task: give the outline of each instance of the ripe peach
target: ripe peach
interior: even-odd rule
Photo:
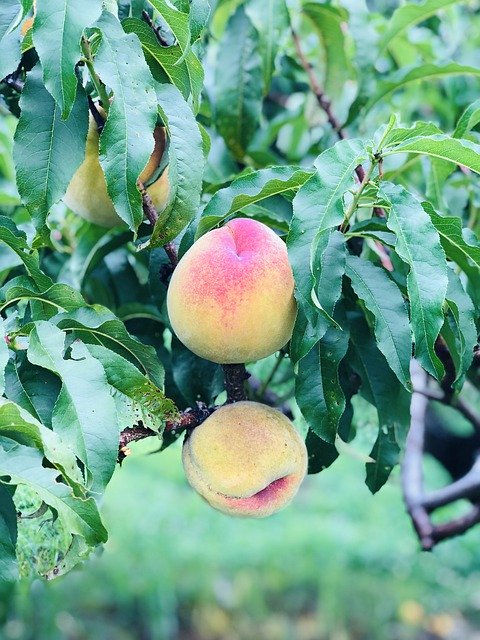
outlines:
[[[283,508],[293,499],[307,471],[307,452],[305,444],[289,420],[277,410],[257,402],[243,401],[220,407],[185,440],[182,457],[186,476],[190,484],[211,506],[225,513],[236,516],[265,517]]]
[[[173,274],[167,294],[168,313],[172,327],[179,339],[193,352],[216,363],[237,363],[251,361],[266,357],[284,346],[291,337],[296,313],[296,304],[293,296],[294,282],[285,245],[277,235],[265,225],[251,219],[238,218],[202,236],[183,256]]]
[[[109,228],[119,225],[125,225],[124,221],[117,215],[110,197],[107,192],[105,177],[99,161],[99,135],[95,121],[90,113],[85,159],[73,176],[63,200],[70,209],[85,219],[98,225]],[[165,133],[163,128],[157,127],[154,132],[155,145],[154,150],[145,168],[138,179],[146,184],[152,177],[161,161],[165,146]],[[162,211],[166,205],[169,193],[168,166],[162,174],[147,190],[157,210]]]

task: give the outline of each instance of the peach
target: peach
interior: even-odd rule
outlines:
[[[172,327],[179,339],[194,353],[211,361],[222,364],[247,362],[266,357],[284,346],[291,337],[296,313],[296,305],[293,294],[294,282],[285,244],[269,227],[254,220],[238,218],[202,236],[183,256],[173,274],[167,294],[167,308]]]
[[[85,219],[100,226],[111,228],[126,223],[117,215],[112,201],[108,195],[104,173],[99,161],[99,135],[95,121],[90,113],[85,159],[73,176],[63,200],[70,209]],[[155,145],[154,150],[145,168],[138,179],[146,184],[152,177],[161,161],[165,146],[165,130],[158,126],[154,132]],[[162,211],[166,205],[169,193],[168,166],[162,174],[147,190],[157,210]]]
[[[220,407],[204,422],[193,430],[184,442],[182,456],[186,477],[193,488],[213,507],[225,513],[236,516],[265,517],[283,508],[293,499],[307,471],[307,450],[304,442],[288,418],[276,409],[256,402],[243,401]]]

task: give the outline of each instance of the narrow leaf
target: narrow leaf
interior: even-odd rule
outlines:
[[[298,363],[295,384],[295,397],[301,411],[311,430],[324,441],[333,444],[337,435],[340,419],[346,407],[345,395],[340,384],[338,371],[340,364],[348,349],[349,334],[345,327],[339,328],[331,327],[316,346]]]
[[[470,244],[464,237],[462,233],[462,221],[460,217],[456,216],[443,216],[436,212],[429,202],[423,202],[422,207],[426,211],[439,234],[442,246],[448,258],[456,263],[467,273],[472,270],[472,264],[478,269],[480,269],[480,247]]]
[[[65,334],[56,327],[46,322],[38,322],[31,334],[27,357],[32,363],[49,370],[58,375],[62,381],[62,387],[54,409],[52,420],[53,429],[67,442],[90,471],[93,478],[92,491],[100,491],[106,486],[115,468],[118,446],[119,429],[116,417],[115,404],[110,394],[103,368],[88,352],[85,346],[76,341],[71,347],[71,359],[64,359],[64,350]]]
[[[196,234],[196,239],[221,222],[228,216],[241,212],[244,207],[259,202],[273,196],[295,191],[311,176],[311,171],[294,166],[284,166],[262,169],[237,178],[227,187],[216,192],[203,211]]]
[[[303,13],[310,19],[314,28],[319,34],[325,50],[325,77],[324,84],[327,95],[335,97],[340,94],[344,84],[348,78],[349,64],[346,52],[343,25],[347,22],[348,16],[346,11],[327,4],[316,2],[305,2],[302,8]]]
[[[407,281],[411,321],[415,342],[415,355],[425,370],[438,379],[443,376],[443,366],[436,354],[434,348],[435,341],[443,324],[443,305],[447,288],[447,265],[438,234],[429,217],[415,198],[401,186],[384,183],[379,191],[391,204],[387,225],[397,235],[396,252],[410,268]]]
[[[285,0],[251,0],[244,9],[259,34],[259,52],[262,60],[263,90],[265,95],[268,93],[275,68],[275,60],[285,32],[289,25],[289,16],[286,5]]]
[[[449,345],[449,349],[454,358],[457,372],[455,383],[456,388],[461,388],[466,373],[471,365],[474,353],[474,348],[477,344],[477,332],[475,324],[476,315],[474,306],[472,301],[466,292],[458,275],[452,269],[448,269],[448,285],[446,297],[447,303],[450,310],[453,321],[452,329],[455,337],[455,344]],[[453,356],[457,354],[456,358]]]
[[[13,501],[11,492],[7,486],[0,482],[0,583],[13,583],[17,581],[19,576],[17,560],[15,551],[17,538],[17,514],[15,505]]]
[[[86,345],[90,354],[102,364],[108,383],[115,389],[119,391],[133,401],[133,410],[145,425],[156,430],[161,434],[166,420],[171,420],[177,416],[177,410],[173,402],[165,396],[163,392],[155,385],[135,366],[118,354],[100,345]]]
[[[262,100],[262,68],[259,50],[258,34],[242,7],[239,7],[229,21],[219,45],[215,86],[216,90],[216,107],[215,120],[218,131],[224,139],[227,146],[238,159],[243,158],[259,122]]]
[[[45,233],[46,217],[51,207],[62,198],[75,171],[83,161],[88,122],[88,108],[85,93],[79,87],[76,99],[68,119],[61,120],[61,109],[43,85],[40,68],[38,64],[28,75],[20,100],[21,116],[15,133],[14,156],[17,178],[17,187],[23,201],[29,209],[38,233]]]
[[[138,177],[147,164],[154,147],[153,131],[156,123],[157,109],[153,78],[142,54],[140,42],[134,34],[125,34],[117,20],[109,12],[104,12],[96,24],[101,31],[102,38],[95,57],[95,68],[105,84],[112,88],[114,96],[109,109],[108,117],[100,137],[100,163],[104,171],[108,192],[118,214],[129,226],[132,230],[136,230],[143,218],[142,200],[137,185]]]
[[[364,111],[368,111],[386,96],[395,91],[412,83],[425,80],[440,79],[452,76],[465,75],[480,76],[480,69],[470,66],[462,65],[455,62],[452,62],[442,66],[430,63],[417,66],[404,68],[392,74],[378,83],[377,89],[370,97],[363,108]]]
[[[346,266],[346,274],[351,281],[353,289],[359,298],[364,302],[366,307],[375,316],[375,334],[379,349],[383,354],[392,370],[408,391],[411,387],[409,365],[411,357],[412,343],[408,314],[401,292],[384,270],[357,256],[348,255]]]
[[[341,224],[344,217],[344,207],[343,200],[345,192],[354,185],[354,169],[365,160],[366,152],[363,142],[354,139],[340,141],[333,147],[322,153],[315,162],[316,172],[299,190],[293,201],[293,216],[287,240],[287,246],[296,284],[296,298],[308,318],[310,314],[309,306],[318,311],[319,305],[311,293],[315,291],[316,275],[314,271],[314,262],[321,236],[325,231]]]
[[[394,148],[384,152],[385,157],[397,153],[410,153],[426,155],[444,160],[467,167],[476,173],[480,173],[480,145],[474,143],[464,139],[453,138],[447,135],[435,135],[414,138],[398,145]]]
[[[350,350],[348,356],[350,364],[361,378],[361,394],[377,409],[379,424],[378,436],[370,455],[374,460],[366,465],[366,483],[373,494],[380,489],[386,481],[393,467],[398,461],[399,445],[403,445],[410,420],[409,407],[410,396],[393,373],[382,353],[380,352],[364,318],[358,313],[350,314],[350,327],[352,343],[354,348]],[[391,411],[394,406],[396,411]]]
[[[62,119],[67,119],[74,104],[77,88],[77,78],[75,72],[75,66],[81,56],[80,39],[85,28],[97,20],[102,10],[102,0],[37,0],[33,28],[33,42],[41,62],[43,71],[43,77],[45,86],[59,106],[62,114]]]
[[[107,533],[101,521],[96,504],[93,498],[85,499],[74,497],[71,488],[64,484],[57,482],[58,470],[47,468],[42,466],[43,456],[39,451],[4,438],[0,444],[0,476],[10,477],[9,484],[23,484],[34,490],[43,501],[55,510],[67,530],[73,534],[81,535],[90,546],[94,546],[107,540]]]
[[[167,79],[179,89],[186,100],[191,94],[194,105],[198,103],[199,96],[203,85],[203,68],[194,53],[190,50],[182,61],[183,53],[181,47],[177,44],[167,47],[161,45],[150,26],[143,21],[136,18],[128,18],[121,23],[126,33],[133,33],[137,35],[142,45],[146,60],[156,81],[161,82]]]
[[[388,23],[388,27],[381,40],[380,49],[383,50],[388,47],[389,43],[395,38],[417,24],[426,20],[443,8],[458,3],[458,0],[426,0],[418,4],[408,3],[398,8],[393,14]]]
[[[200,203],[200,198],[205,161],[202,144],[202,138],[198,125],[190,108],[176,87],[166,84],[157,86],[158,108],[169,135],[170,142],[169,149],[169,179],[171,186],[168,205],[160,215],[155,225],[149,244],[151,248],[164,244],[174,239],[190,222],[194,218]]]

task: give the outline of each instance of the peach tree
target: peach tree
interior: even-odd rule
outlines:
[[[479,187],[480,69],[474,64],[480,23],[473,2],[430,0],[389,9],[386,2],[291,0],[2,0],[0,7],[0,387],[0,582],[7,585],[17,580],[20,568],[32,563],[23,532],[27,522],[50,523],[56,532],[51,565],[42,571],[48,579],[65,573],[108,539],[101,515],[102,493],[135,441],[150,437],[162,451],[182,436],[189,442],[213,418],[238,412],[245,400],[272,408],[300,454],[305,440],[309,474],[325,470],[362,438],[361,402],[373,405],[379,420],[365,460],[365,482],[375,494],[400,462],[405,505],[424,549],[480,522],[480,472],[475,457],[480,435],[480,419],[476,409],[480,361],[477,350],[480,297]],[[268,231],[260,245],[247,236],[243,248],[269,266],[252,275],[256,287],[241,310],[242,294],[228,295],[245,275],[206,259],[199,244],[240,218],[259,223]],[[425,491],[421,464],[425,453],[432,453],[452,476],[452,484],[434,491]],[[459,434],[431,419],[435,406],[443,405],[467,420],[472,432]],[[166,295],[192,251],[199,257],[175,296],[175,319]],[[472,505],[452,520],[431,520],[432,511],[465,497]],[[292,287],[277,290],[278,276],[267,234],[284,257]],[[277,465],[277,445],[269,441],[255,450],[253,459]],[[216,467],[220,484],[243,465]],[[197,329],[209,349],[198,351],[188,336]],[[224,315],[210,316],[212,287]],[[269,323],[284,303],[278,336]],[[234,314],[240,331],[229,332],[228,312]],[[206,456],[225,439],[213,434]],[[302,434],[301,446],[290,426],[291,419]],[[257,349],[244,352],[241,346],[252,339]],[[243,438],[259,439],[247,424]]]

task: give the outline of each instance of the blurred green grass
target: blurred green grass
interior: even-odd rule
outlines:
[[[183,476],[179,443],[161,454],[150,454],[155,444],[138,443],[107,489],[102,511],[111,535],[104,551],[68,575],[50,583],[23,580],[10,606],[9,619],[0,634],[6,640],[81,640],[86,639],[145,640],[291,640],[388,640],[448,638],[464,640],[479,639],[474,630],[480,622],[480,529],[441,545],[431,554],[420,553],[401,500],[398,475],[377,496],[371,496],[364,484],[363,462],[344,454],[333,467],[316,476],[308,477],[292,506],[266,520],[233,519],[211,509],[189,488]],[[431,464],[428,472],[442,481],[441,471]]]

